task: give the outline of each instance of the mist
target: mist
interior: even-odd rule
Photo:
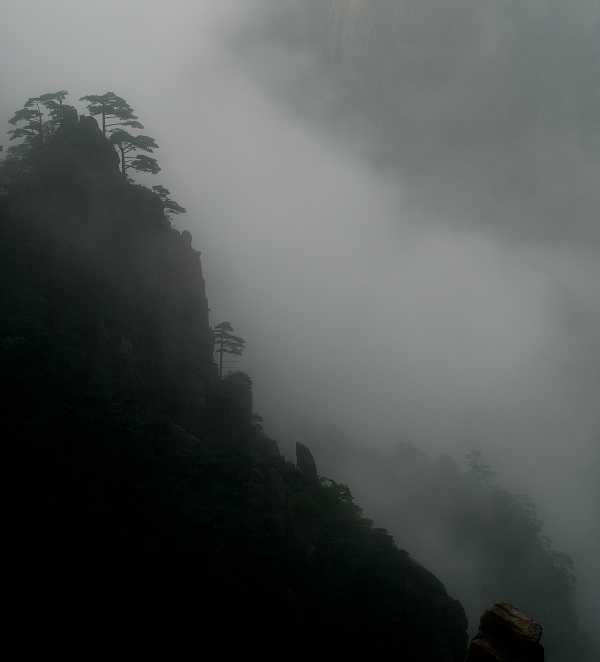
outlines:
[[[163,170],[151,182],[164,184],[189,212],[175,221],[179,229],[189,229],[201,254],[213,324],[227,319],[248,346],[235,368],[249,373],[254,383],[254,407],[264,418],[264,427],[284,442],[302,420],[318,429],[331,422],[368,446],[385,448],[402,439],[433,455],[448,454],[460,464],[470,449],[480,449],[506,489],[532,494],[547,535],[576,560],[580,627],[594,632],[600,622],[600,414],[600,312],[598,108],[584,116],[572,111],[581,89],[569,77],[571,58],[595,56],[589,45],[598,13],[593,3],[575,2],[558,21],[541,57],[527,56],[529,80],[539,80],[533,112],[527,85],[514,96],[515,43],[526,43],[514,35],[512,17],[485,23],[486,38],[464,39],[444,85],[419,77],[406,110],[404,150],[381,154],[359,115],[338,111],[343,98],[331,87],[315,50],[287,48],[269,26],[269,3],[220,0],[83,4],[68,0],[51,2],[5,2],[0,10],[1,90],[0,137],[11,127],[6,122],[30,96],[67,88],[74,106],[79,96],[113,91],[127,100],[160,148],[156,155]],[[506,119],[527,124],[523,132],[497,130]],[[443,126],[455,126],[457,116],[462,130],[449,138]],[[256,38],[237,38],[253,24]]]

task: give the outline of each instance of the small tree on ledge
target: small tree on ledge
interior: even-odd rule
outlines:
[[[139,151],[150,153],[159,147],[152,137],[144,135],[132,135],[125,127],[136,129],[143,129],[144,127],[138,120],[132,109],[126,101],[112,92],[108,92],[102,95],[90,95],[81,97],[80,101],[88,101],[87,109],[91,116],[102,116],[102,131],[104,136],[109,138],[119,153],[121,164],[121,171],[124,176],[128,169],[155,174],[161,171],[156,159],[143,154],[134,154]]]
[[[121,159],[121,171],[124,176],[127,170],[131,168],[140,172],[147,172],[153,174],[157,174],[161,169],[158,165],[157,160],[142,154],[131,155],[139,150],[151,153],[159,147],[152,137],[144,135],[139,135],[135,136],[123,130],[117,130],[112,133],[109,140],[114,144],[118,151]]]
[[[80,101],[89,101],[87,108],[89,113],[93,116],[101,115],[102,121],[102,130],[105,137],[107,132],[112,133],[120,129],[111,129],[108,127],[121,127],[126,126],[138,129],[144,129],[143,125],[137,121],[138,117],[133,114],[133,110],[125,100],[111,92],[108,92],[102,95],[89,95],[80,98]],[[108,118],[112,118],[117,121],[107,123]]]
[[[241,356],[245,346],[245,340],[239,337],[233,335],[233,328],[229,322],[223,322],[216,325],[214,331],[215,344],[217,345],[215,352],[220,354],[219,363],[219,377],[222,378],[223,374],[223,354],[231,354],[237,356]]]
[[[170,191],[161,185],[156,185],[151,188],[159,197],[161,199],[166,217],[171,220],[170,214],[181,214],[186,213],[186,209],[168,197],[170,195]]]

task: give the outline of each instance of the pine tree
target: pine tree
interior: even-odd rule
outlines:
[[[245,348],[245,340],[232,334],[233,328],[229,322],[223,322],[215,326],[214,335],[217,348],[215,352],[220,354],[219,365],[219,376],[223,377],[223,355],[228,354],[240,356]]]
[[[186,213],[186,209],[168,197],[170,195],[170,191],[161,185],[156,185],[151,188],[159,197],[163,204],[165,214],[170,221],[170,214],[181,214]]]
[[[157,160],[142,154],[131,154],[140,150],[151,153],[159,147],[152,137],[144,135],[139,135],[135,136],[124,130],[115,130],[110,137],[110,141],[114,144],[118,151],[121,159],[121,170],[124,176],[129,168],[142,172],[147,172],[153,174],[157,174],[161,169],[158,165]]]
[[[93,116],[101,115],[102,119],[102,130],[105,137],[108,130],[111,133],[119,129],[111,129],[108,127],[129,127],[139,129],[144,129],[143,125],[137,121],[138,117],[133,114],[133,110],[123,98],[119,97],[112,92],[108,92],[102,95],[89,95],[80,98],[80,102],[84,100],[90,102],[87,107],[89,113]],[[117,120],[115,122],[106,123],[110,118]]]

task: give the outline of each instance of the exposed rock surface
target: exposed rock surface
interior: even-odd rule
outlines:
[[[467,656],[466,662],[544,662],[544,650],[540,642],[542,627],[532,619],[526,616],[513,607],[503,602],[497,602],[482,615],[478,631],[471,642]]]
[[[300,473],[308,479],[316,480],[318,477],[316,465],[311,452],[307,446],[297,441],[296,445],[297,467]]]
[[[251,445],[251,450],[261,458],[272,456],[279,456],[280,454],[278,443],[269,433],[261,429],[257,429],[255,435],[255,437]]]

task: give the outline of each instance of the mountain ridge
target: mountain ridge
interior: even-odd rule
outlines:
[[[185,638],[236,632],[236,641],[227,642],[228,650],[243,650],[268,621],[279,646],[293,641],[298,654],[333,645],[341,656],[358,652],[389,658],[401,653],[415,660],[463,660],[467,641],[465,612],[432,574],[396,547],[390,535],[362,516],[348,488],[284,461],[273,442],[252,421],[247,412],[249,379],[236,382],[235,372],[221,381],[215,375],[212,337],[200,260],[189,233],[172,230],[158,195],[123,178],[110,145],[92,119],[71,117],[38,151],[32,151],[26,168],[0,199],[2,391],[8,429],[18,430],[19,443],[9,445],[10,487],[16,497],[9,516],[10,556],[15,574],[8,593],[21,609],[34,594],[46,615],[40,630],[54,630],[62,618],[96,633],[122,627],[132,616],[172,633],[186,623]]]

